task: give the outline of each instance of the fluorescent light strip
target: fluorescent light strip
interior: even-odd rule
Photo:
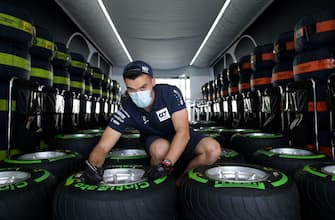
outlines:
[[[125,45],[118,32],[108,12],[102,0],[97,0],[98,3],[105,16],[111,27],[119,42],[121,46],[128,58],[131,63],[133,60]]]
[[[193,58],[189,65],[192,66],[199,55],[203,48],[207,42],[209,38],[212,34],[217,25],[224,13],[231,1],[232,0],[226,0],[219,13],[211,27],[205,38],[201,44],[199,48]]]

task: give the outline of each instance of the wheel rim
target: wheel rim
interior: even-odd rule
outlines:
[[[257,132],[260,130],[248,129],[223,129],[223,131],[232,132],[237,132],[235,133],[244,132]]]
[[[321,171],[327,174],[331,175],[335,175],[335,165],[329,165],[331,166],[326,166],[321,168]]]
[[[20,160],[36,160],[47,159],[59,157],[62,157],[66,155],[66,153],[62,152],[50,151],[47,151],[43,152],[39,152],[27,154],[22,155],[17,158]]]
[[[66,139],[64,140],[71,139],[83,139],[94,138],[98,135],[96,134],[67,134],[65,135],[57,135],[56,138],[61,139]]]
[[[284,136],[280,134],[270,133],[263,133],[257,132],[259,133],[249,133],[245,134],[245,136],[253,138],[273,138],[282,137]]]
[[[136,133],[132,134],[124,134],[120,137],[122,138],[129,139],[136,139],[140,138],[140,134],[134,134]]]
[[[146,154],[145,150],[137,149],[126,149],[122,150],[117,150],[111,151],[109,155],[113,157],[132,157],[143,156],[147,156],[147,152]]]
[[[103,181],[100,185],[111,186],[118,186],[132,184],[140,183],[145,181],[147,180],[143,176],[145,172],[143,169],[127,168],[117,168],[115,169],[108,169],[104,170]]]
[[[210,179],[227,182],[247,183],[264,181],[269,177],[268,173],[258,169],[248,167],[238,166],[218,166],[220,167],[216,167],[208,169],[205,173]]]
[[[292,155],[306,156],[304,155],[313,155],[314,153],[310,151],[302,149],[290,148],[275,148],[277,149],[273,149],[269,151],[277,154]]]
[[[30,173],[19,171],[1,171],[0,174],[0,186],[5,186],[13,184],[24,181],[30,178],[31,177]]]
[[[78,131],[78,133],[89,134],[97,134],[102,133],[105,131],[101,129],[90,129],[88,130],[82,130]]]

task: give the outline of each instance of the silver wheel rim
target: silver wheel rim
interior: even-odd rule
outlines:
[[[329,175],[335,175],[335,165],[329,165],[331,166],[326,166],[321,168],[321,171]]]
[[[127,168],[117,168],[115,169],[108,169],[104,170],[103,181],[100,185],[111,186],[119,186],[133,184],[140,183],[146,181],[146,178],[142,178],[145,172],[143,169]]]
[[[31,177],[30,173],[19,171],[0,171],[0,186],[5,186],[13,184],[24,181],[30,178]]]
[[[250,137],[264,137],[262,136],[269,137],[275,137],[282,136],[281,134],[267,133],[262,133],[259,132],[255,133],[247,133],[246,135]]]
[[[143,156],[147,156],[147,152],[146,154],[145,150],[137,149],[126,149],[122,150],[117,150],[111,151],[109,155],[115,157],[128,157]]]
[[[205,172],[206,176],[213,180],[228,182],[247,183],[257,182],[264,181],[269,177],[268,173],[258,169],[254,168],[239,166],[221,166],[217,167],[211,168]]]
[[[58,157],[62,157],[66,155],[66,153],[62,152],[50,151],[47,151],[43,152],[39,152],[27,154],[22,155],[17,158],[20,160],[38,160],[54,158]]]
[[[292,155],[304,156],[307,155],[313,155],[314,153],[310,151],[302,149],[290,148],[275,148],[277,149],[273,149],[269,151],[277,154]]]

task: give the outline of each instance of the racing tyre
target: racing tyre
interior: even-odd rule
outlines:
[[[114,149],[109,153],[105,159],[104,167],[108,167],[112,165],[141,165],[147,169],[150,165],[150,158],[146,152],[142,149],[127,147],[128,148]]]
[[[142,169],[113,168],[104,171],[104,182],[97,185],[89,185],[82,181],[79,174],[70,176],[65,182],[59,186],[55,194],[54,203],[54,219],[61,220],[80,220],[84,219],[97,220],[108,220],[112,219],[133,220],[141,219],[164,220],[172,220],[177,219],[177,193],[174,181],[170,177],[165,177],[151,181],[146,180],[143,176],[145,171]]]
[[[335,181],[334,183],[335,175],[335,162],[320,162],[309,165],[307,165],[296,173],[295,178],[300,194],[301,199],[302,203],[301,202],[302,217],[309,220],[316,219],[329,220],[334,219],[335,213]]]
[[[33,219],[40,220],[51,219],[51,212],[52,208],[51,204],[52,200],[53,192],[56,186],[56,181],[54,176],[47,171],[42,169],[20,168],[0,168],[0,215],[2,220],[14,220]]]
[[[98,142],[99,138],[97,135],[91,134],[67,134],[65,135],[57,135],[50,145],[51,148],[56,149],[65,149],[80,153],[83,157],[86,160],[89,156],[90,153]]]
[[[247,161],[250,161],[253,153],[260,149],[270,146],[288,145],[288,140],[284,135],[275,133],[244,133],[246,134],[240,133],[242,134],[238,133],[234,135],[233,135],[231,139],[231,148],[239,152],[243,155],[244,155]]]
[[[9,167],[19,166],[20,167],[38,168],[48,170],[58,178],[58,180],[62,180],[70,175],[83,169],[84,162],[81,155],[76,152],[73,152],[69,150],[56,150],[54,151],[43,151],[12,156],[10,159],[5,159],[3,165]]]
[[[314,163],[326,160],[326,155],[323,153],[315,153],[311,151],[303,149],[291,148],[287,146],[282,146],[280,147],[268,147],[264,149],[261,149],[254,153],[253,157],[253,161],[258,164],[265,166],[272,167],[283,172],[288,175],[293,177],[296,171],[303,168],[307,164]]]
[[[222,135],[225,141],[225,145],[222,146],[225,147],[231,148],[230,144],[231,140],[231,138],[234,134],[239,133],[251,133],[260,132],[260,130],[250,129],[230,129],[224,128],[226,129],[222,129],[222,131],[220,133],[221,137]]]
[[[235,219],[244,220],[255,219],[259,220],[268,219],[291,219],[293,220],[300,219],[298,191],[294,182],[284,174],[271,168],[266,168],[254,165],[240,164],[225,164],[223,165],[217,165],[205,166],[193,169],[188,172],[181,181],[180,190],[180,196],[182,212],[182,219],[189,220],[199,219],[222,220],[228,220]]]

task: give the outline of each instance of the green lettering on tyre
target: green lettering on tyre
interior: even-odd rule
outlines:
[[[243,183],[231,182],[229,182],[215,181],[214,188],[237,188],[235,187],[242,188],[250,188],[264,190],[265,188],[265,184],[262,182]]]
[[[281,174],[281,178],[278,180],[271,183],[274,187],[278,187],[283,185],[287,183],[288,179],[288,178],[284,173],[280,172],[279,173]]]
[[[0,191],[5,191],[10,190],[12,191],[16,189],[19,189],[27,187],[29,185],[28,182],[24,181],[20,182],[14,184],[2,186],[0,186]]]
[[[321,172],[315,170],[310,167],[310,165],[306,165],[303,169],[305,171],[313,175],[318,176],[324,178],[328,176],[328,175]]]
[[[188,172],[188,176],[189,178],[201,183],[207,183],[208,181],[208,179],[203,178],[199,176],[199,173],[194,172],[194,169],[192,169]]]
[[[46,170],[40,169],[34,169],[34,172],[37,172],[35,171],[40,172],[40,171],[44,172],[43,175],[33,180],[37,183],[39,183],[45,180],[50,176],[50,172]]]

